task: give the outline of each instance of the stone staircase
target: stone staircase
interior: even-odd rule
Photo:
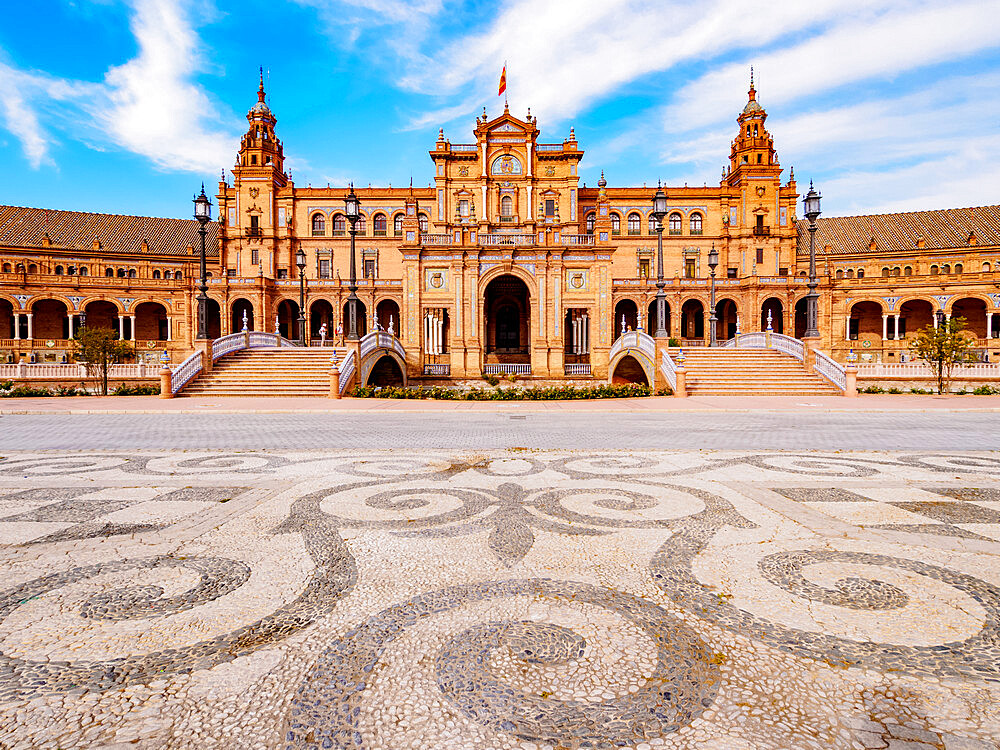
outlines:
[[[744,349],[691,349],[684,349],[687,391],[689,395],[793,395],[797,396],[842,395],[841,391],[824,378],[806,371],[804,364],[794,357],[769,349],[748,348]]]
[[[217,359],[212,371],[201,375],[179,392],[177,396],[210,396],[274,397],[291,396],[328,396],[330,360],[335,352],[339,362],[344,356],[346,350],[330,347],[291,348],[285,347],[243,349]]]

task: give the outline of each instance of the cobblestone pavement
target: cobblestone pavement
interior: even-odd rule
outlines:
[[[695,451],[440,450],[424,447],[404,451],[178,451],[4,452],[0,465],[0,748],[317,748],[525,750],[587,748],[998,750],[1000,736],[1000,456],[986,452]]]
[[[654,450],[676,448],[739,449],[751,446],[759,449],[902,450],[1000,450],[1000,432],[997,414],[985,412],[907,413],[811,413],[806,406],[784,413],[538,413],[529,404],[497,405],[492,412],[384,414],[174,414],[0,415],[0,450],[74,450],[84,446],[100,450],[151,449],[277,450],[350,449],[361,443],[371,448],[408,450],[414,445],[432,449],[462,448],[489,450],[523,447],[529,448]]]

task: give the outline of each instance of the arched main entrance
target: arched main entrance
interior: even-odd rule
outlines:
[[[530,362],[530,295],[527,285],[514,275],[504,274],[491,281],[486,288],[484,298],[484,310],[486,325],[486,352],[505,356],[505,362]]]

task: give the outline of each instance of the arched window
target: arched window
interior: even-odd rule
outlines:
[[[991,266],[989,262],[983,262],[982,267],[982,272],[986,272],[987,273],[991,271]]]
[[[87,267],[80,267],[79,271],[79,275],[82,276],[87,276],[89,275],[89,271]]]
[[[656,234],[658,223],[656,217],[651,214],[648,220],[648,233],[652,235],[652,234]]]
[[[951,268],[950,264],[943,264],[942,267],[942,273],[945,274],[950,274],[951,272]]]
[[[903,275],[906,276],[911,276],[912,274],[912,267],[908,266],[905,266],[903,270]]]
[[[181,271],[176,271],[174,274],[174,278],[175,280],[179,280],[183,278],[183,275]]]
[[[158,270],[154,270],[152,276],[153,279],[156,280],[161,278],[161,272]]]
[[[501,197],[500,212],[501,217],[511,217],[513,214],[513,201],[511,196],[505,195]]]
[[[637,235],[641,233],[641,218],[640,214],[633,212],[628,215],[627,220],[627,231],[629,235]]]
[[[321,213],[313,214],[312,221],[312,236],[325,236],[326,226],[325,216]]]
[[[62,265],[56,265],[54,269],[54,274],[57,275],[63,275],[64,273],[64,269]]]
[[[620,216],[616,213],[611,213],[612,235],[620,235],[621,227],[620,228],[621,220]]]
[[[936,265],[931,265],[930,268],[930,274],[933,275],[938,275],[939,273],[939,267]]]
[[[4,263],[3,266],[3,272],[6,273],[11,273],[12,271],[12,267],[10,263]]]
[[[591,212],[587,214],[585,223],[586,227],[586,234],[593,234],[594,230],[596,215],[595,217],[595,213]]]
[[[379,213],[373,217],[373,228],[375,236],[386,236],[387,230],[387,223],[385,214]]]
[[[129,269],[128,274],[128,278],[136,278],[137,274],[135,269]]]
[[[361,234],[367,234],[367,229],[366,218],[363,214],[359,214],[359,216],[355,226],[356,233]]]
[[[901,271],[900,267],[894,267],[892,270],[892,276],[897,277],[901,275]]]
[[[337,214],[333,215],[332,228],[332,232],[333,236],[344,236],[346,233],[346,217],[342,214]]]
[[[849,269],[846,271],[846,275],[848,279],[853,279],[854,277],[854,271],[853,269]]]
[[[690,234],[695,235],[701,235],[703,231],[703,219],[701,213],[693,213],[689,219]]]
[[[890,269],[887,267],[883,267],[881,271],[882,278],[883,277],[889,277],[890,275]]]
[[[106,268],[105,272],[105,276],[108,277],[114,277],[115,274],[114,269],[110,268]]]
[[[960,263],[956,263],[954,269],[955,274],[959,274],[963,273],[963,264]]]
[[[28,265],[28,273],[31,274],[37,274],[38,272],[38,265],[33,263]]]
[[[864,269],[858,269],[857,274],[857,278],[863,278],[865,277],[865,273]]]
[[[76,275],[76,267],[74,266],[68,266],[67,269],[67,275]]]
[[[400,213],[395,215],[393,220],[394,228],[394,234],[397,236],[401,236],[402,232],[404,216]]]
[[[668,224],[668,233],[671,235],[677,235],[681,234],[682,228],[682,218],[680,213],[673,213],[669,215]]]
[[[418,217],[420,231],[424,233],[428,232],[429,221],[427,215],[421,212]]]
[[[837,270],[835,273],[835,278],[838,279],[843,279],[844,274],[842,270]]]

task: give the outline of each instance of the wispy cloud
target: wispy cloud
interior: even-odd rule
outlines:
[[[20,140],[26,157],[34,168],[54,163],[50,148],[65,121],[90,125],[86,133],[74,132],[69,137],[86,138],[98,147],[109,142],[146,157],[161,169],[203,172],[214,171],[229,162],[236,150],[238,132],[222,124],[211,100],[193,78],[203,61],[196,31],[188,21],[189,5],[185,0],[131,0],[131,28],[139,48],[137,56],[122,65],[110,68],[101,83],[56,78],[42,73],[24,72],[0,62],[0,99],[7,128]]]

